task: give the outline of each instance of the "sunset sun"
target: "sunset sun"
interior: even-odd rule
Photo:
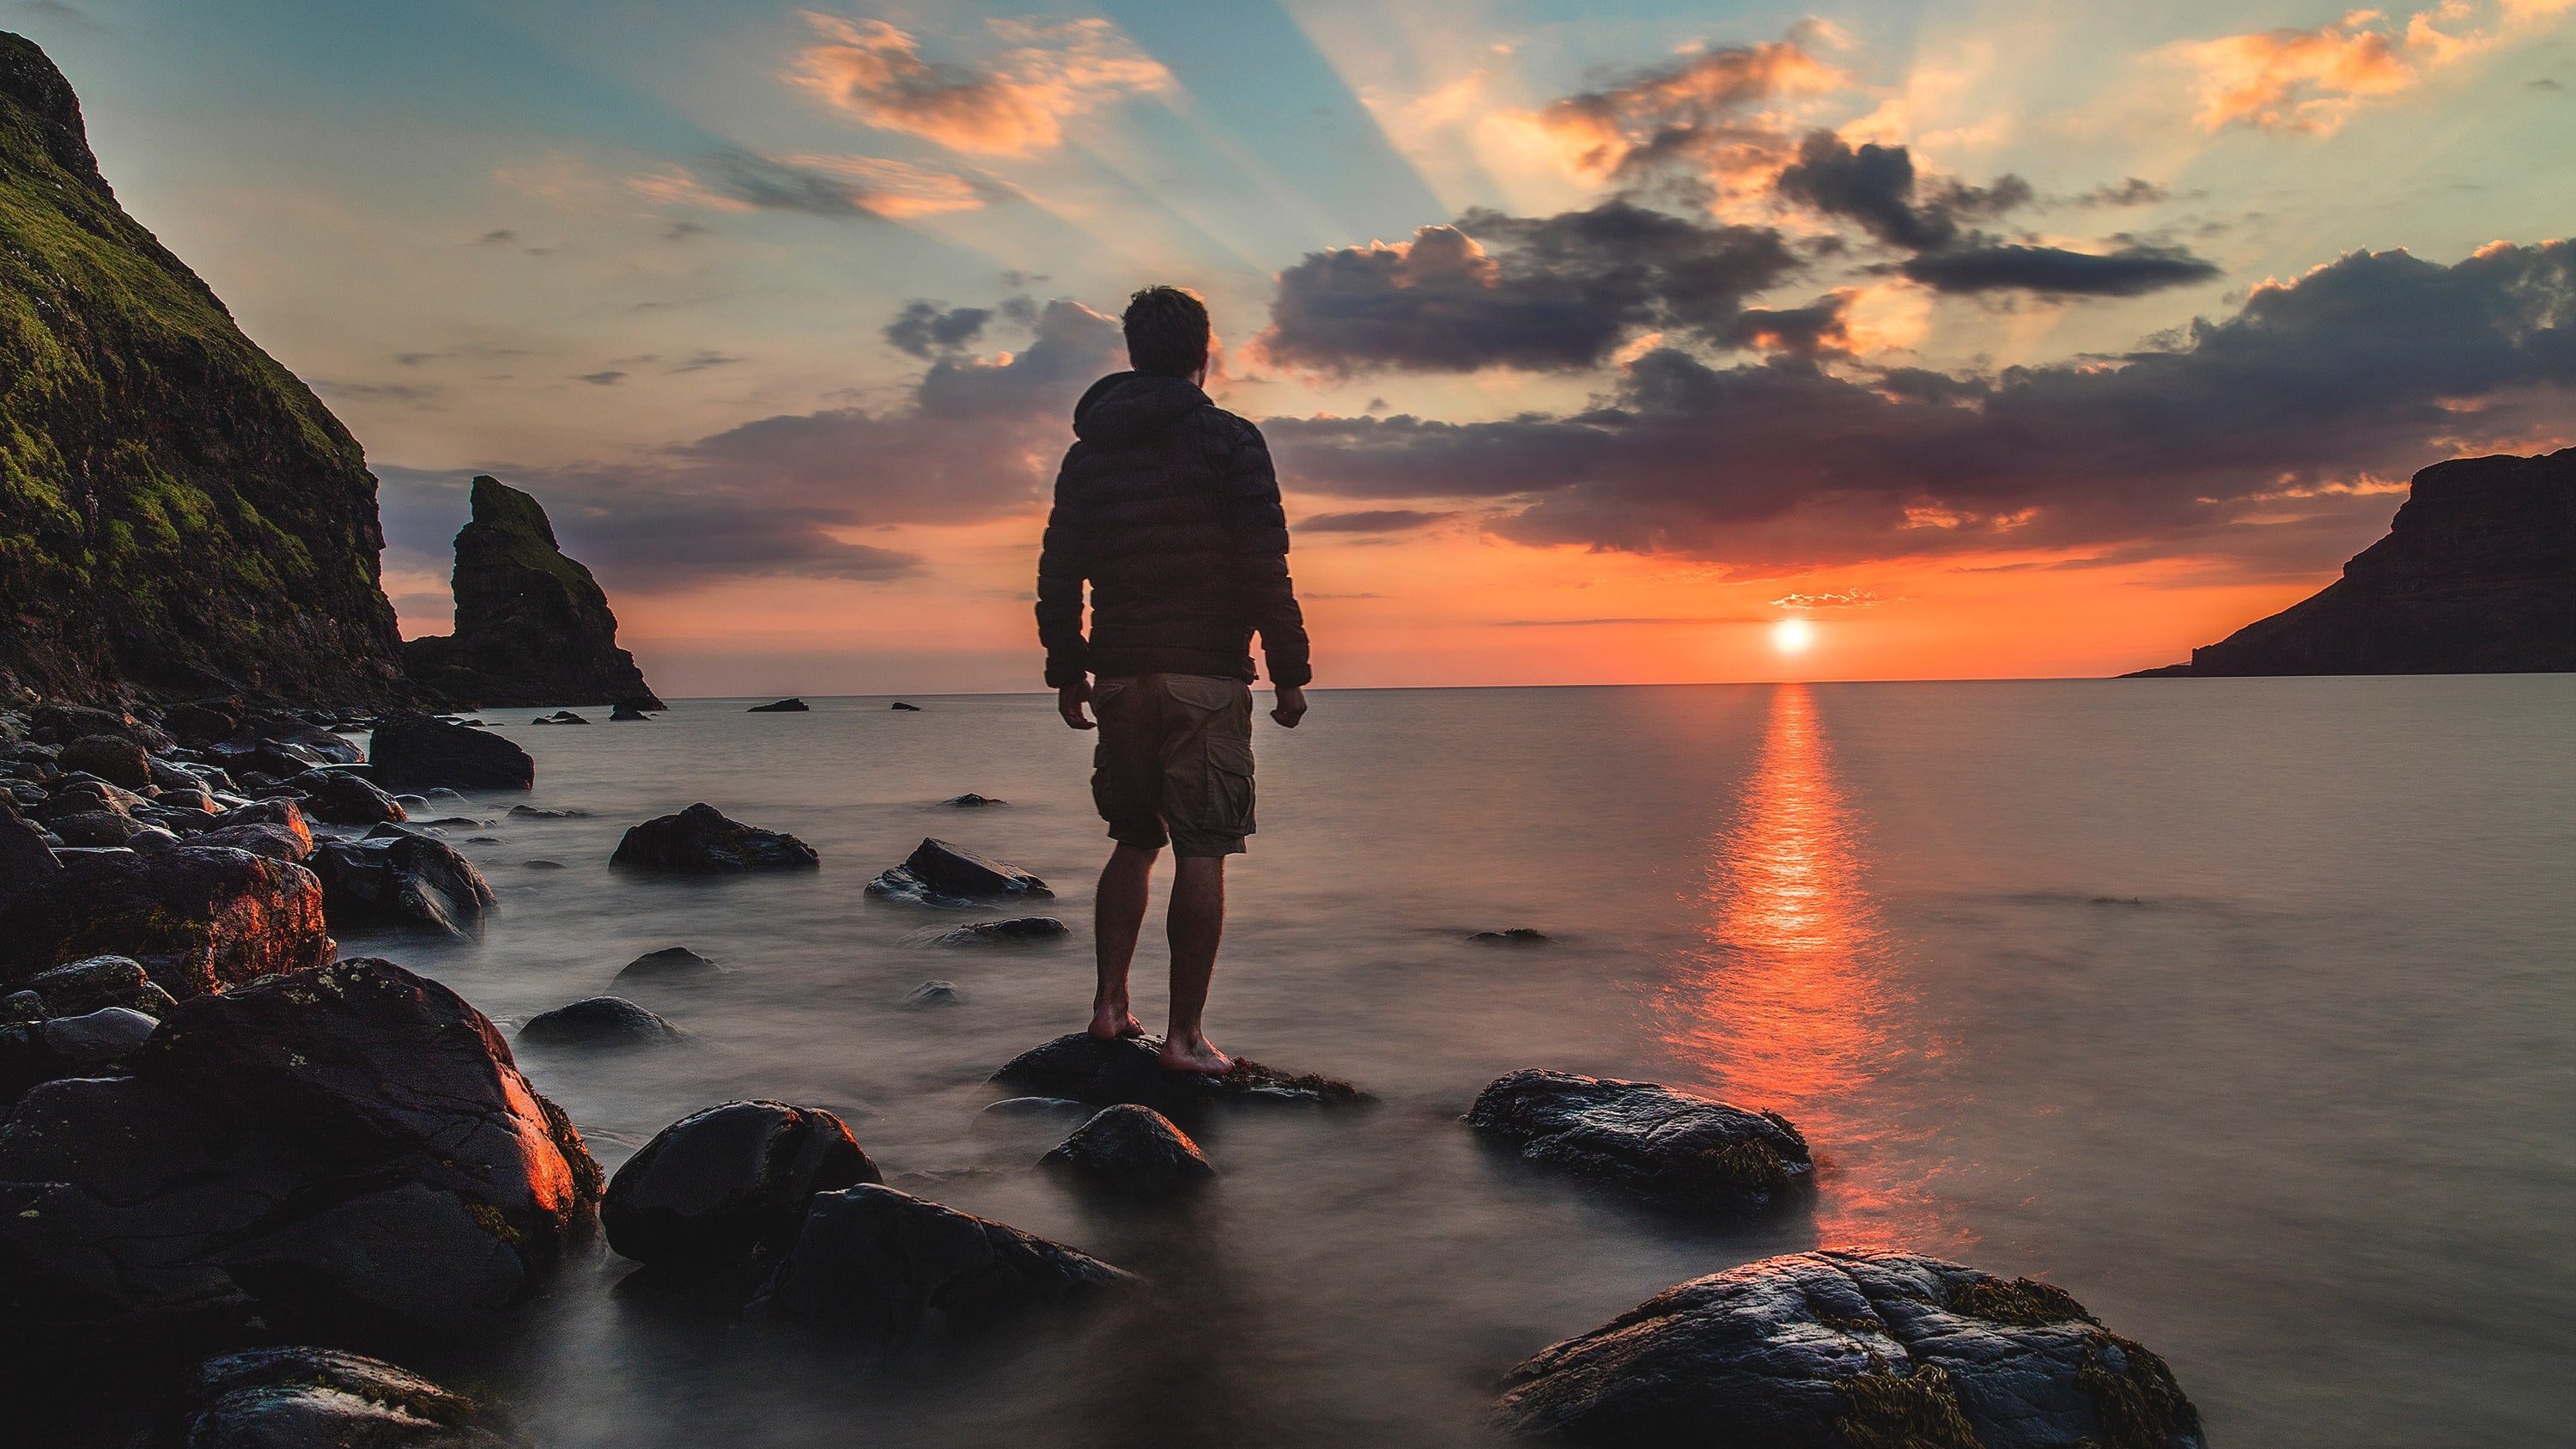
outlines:
[[[1800,654],[1807,650],[1813,641],[1814,629],[1807,619],[1791,617],[1780,620],[1771,627],[1772,646],[1780,653],[1788,655]]]

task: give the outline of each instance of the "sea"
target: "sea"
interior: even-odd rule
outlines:
[[[686,945],[729,968],[705,987],[632,993],[687,1035],[674,1045],[622,1051],[519,1048],[520,1064],[613,1170],[669,1121],[730,1098],[771,1097],[840,1113],[894,1186],[1076,1246],[1150,1278],[1152,1291],[1092,1314],[889,1353],[655,1292],[604,1249],[582,1256],[501,1332],[420,1366],[506,1399],[532,1439],[564,1449],[702,1446],[1486,1446],[1499,1379],[1519,1360],[1689,1278],[1817,1246],[1903,1248],[2054,1284],[2169,1361],[2219,1446],[2565,1445],[2576,1401],[2576,675],[1320,691],[1297,731],[1258,719],[1259,832],[1229,872],[1230,914],[1208,1022],[1219,1045],[1276,1067],[1348,1078],[1379,1099],[1363,1111],[1238,1110],[1200,1125],[1220,1179],[1186,1202],[1127,1206],[1078,1195],[1033,1166],[1055,1134],[978,1119],[1003,1061],[1087,1020],[1091,883],[1109,848],[1087,796],[1090,745],[1038,695],[817,699],[807,714],[746,714],[747,700],[686,700],[651,722],[535,727],[527,710],[484,716],[538,762],[532,794],[472,796],[473,824],[441,827],[491,878],[501,905],[479,943],[349,935],[344,954],[384,954],[446,982],[503,1025],[599,992],[639,953]],[[1461,1118],[1487,1081],[1528,1066],[1655,1081],[1787,1115],[1821,1162],[1813,1208],[1755,1225],[1691,1222],[1533,1167],[1473,1136]],[[1032,909],[957,913],[867,897],[863,885],[933,836],[1044,876],[1069,935],[1037,943],[945,944],[956,926]],[[643,878],[608,866],[626,827],[699,801],[814,844],[820,872],[714,879]],[[1164,864],[1136,975],[1139,1014],[1160,1029]],[[930,980],[954,984],[953,1005],[906,1004]],[[1474,940],[1523,927],[1543,943]]]

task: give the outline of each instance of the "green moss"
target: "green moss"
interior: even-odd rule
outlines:
[[[2070,1322],[2096,1322],[2068,1292],[2053,1285],[2021,1277],[2010,1281],[1983,1277],[1949,1291],[1947,1306],[1951,1311],[1997,1323],[2019,1326],[2041,1326]]]

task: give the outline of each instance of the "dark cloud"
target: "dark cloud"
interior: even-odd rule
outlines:
[[[1970,293],[2018,290],[2045,296],[2134,296],[2208,280],[2220,274],[2216,266],[2180,247],[2130,243],[2108,253],[2085,253],[2052,247],[2017,244],[1966,245],[1920,254],[1910,259],[1899,268],[1905,276],[1947,293]]]
[[[1456,511],[1429,511],[1405,509],[1318,513],[1305,518],[1295,525],[1302,532],[1377,534],[1409,531],[1462,516]]]
[[[469,245],[490,246],[513,244],[519,240],[519,234],[513,230],[504,228],[487,231]]]
[[[1865,143],[1855,148],[1831,131],[1808,134],[1798,149],[1798,159],[1780,172],[1775,185],[1778,196],[1855,223],[1887,245],[1917,252],[1947,246],[1958,239],[1962,221],[2000,215],[2031,200],[2031,188],[2017,176],[2005,175],[1986,188],[1972,188],[1956,182],[1941,183],[1918,194],[1918,178],[1908,147]]]
[[[2008,547],[2095,547],[2127,540],[2232,553],[2282,547],[2313,567],[2349,545],[2358,520],[2387,513],[2388,499],[2351,493],[2355,478],[2399,479],[2439,457],[2563,434],[2576,375],[2576,245],[2494,245],[2450,267],[2398,252],[2349,254],[2290,283],[2258,287],[2233,317],[2193,322],[2170,346],[1977,377],[1912,369],[1848,376],[1793,357],[1721,369],[1667,348],[1630,364],[1613,405],[1573,414],[1454,425],[1410,417],[1277,419],[1265,424],[1286,468],[1305,490],[1363,498],[1488,498],[1519,510],[1488,526],[1518,541],[1680,553],[1754,567],[1786,567]]]
[[[610,386],[622,381],[629,375],[625,370],[609,369],[580,375],[575,379],[599,386]]]
[[[2084,207],[2126,207],[2156,204],[2171,199],[2172,193],[2166,188],[2139,177],[2129,177],[2116,185],[2105,183],[2077,196],[2065,198],[2066,204]]]
[[[734,365],[744,361],[742,357],[724,354],[710,349],[701,349],[693,352],[672,366],[671,371],[682,373],[700,371],[722,366]]]
[[[1775,167],[1790,138],[1750,111],[1778,97],[1834,88],[1843,78],[1808,49],[1809,32],[1800,26],[1781,41],[1707,48],[1548,105],[1535,116],[1540,128],[1564,148],[1569,161],[1581,172],[1635,183],[1679,168],[1720,181]]]
[[[647,193],[734,209],[777,210],[830,219],[900,218],[977,207],[1001,193],[994,184],[881,158],[858,156],[772,156],[739,147],[725,147],[709,154],[694,172],[684,171],[647,179]]]
[[[888,344],[905,353],[925,360],[962,350],[980,339],[995,310],[987,308],[961,307],[943,310],[939,303],[917,300],[908,303],[881,332]]]
[[[1795,273],[1802,265],[1771,228],[1704,224],[1614,199],[1585,211],[1529,219],[1476,209],[1449,226],[1424,226],[1409,242],[1313,252],[1281,273],[1261,349],[1276,362],[1342,372],[1384,368],[1466,372],[1488,366],[1554,371],[1596,366],[1635,331],[1661,325],[1721,341],[1735,333],[1745,300]]]

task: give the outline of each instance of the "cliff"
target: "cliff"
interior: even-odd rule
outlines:
[[[123,210],[95,165],[72,87],[31,41],[0,31],[0,620],[0,678],[63,697],[244,691],[347,702],[385,697],[402,688],[394,614],[380,587],[376,486],[357,442],[297,378],[248,340],[210,289]]]
[[[454,634],[409,640],[403,651],[415,681],[448,703],[478,707],[633,703],[661,709],[628,651],[615,647],[616,620],[590,570],[561,552],[544,509],[531,495],[480,475],[472,483],[470,520],[456,537],[452,586],[456,605]]]
[[[2204,676],[2576,671],[2576,448],[2528,458],[2503,455],[2445,461],[2418,472],[2387,536],[2346,563],[2341,579],[2302,602],[2194,652],[2191,663],[2149,673]]]

